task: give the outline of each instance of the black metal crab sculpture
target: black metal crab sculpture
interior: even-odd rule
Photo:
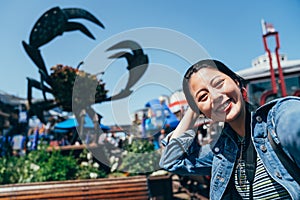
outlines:
[[[52,76],[48,73],[47,68],[40,52],[40,47],[57,37],[68,31],[74,31],[78,30],[90,38],[95,40],[95,38],[85,26],[79,23],[70,21],[70,19],[81,18],[91,21],[100,27],[104,29],[104,25],[93,15],[87,11],[79,8],[70,8],[62,9],[58,7],[54,7],[44,13],[35,24],[30,34],[29,40],[29,44],[23,41],[22,42],[25,51],[38,68],[40,75],[40,81],[31,78],[27,78],[28,82],[28,88],[27,95],[29,107],[29,116],[35,115],[43,122],[45,122],[43,112],[55,107],[60,106],[69,111],[72,106],[72,102],[68,101],[66,102],[61,100],[55,92],[58,86]],[[127,97],[132,93],[131,88],[142,76],[145,72],[148,66],[148,56],[143,51],[140,45],[133,41],[127,40],[128,41],[123,41],[109,48],[107,51],[128,48],[132,50],[132,53],[124,51],[114,54],[108,58],[126,58],[128,64],[127,68],[129,71],[129,77],[128,82],[123,90],[122,90],[117,94],[107,98],[103,83],[101,84],[97,83],[97,87],[100,86],[100,90],[103,90],[101,95],[95,95],[92,102],[86,102],[81,109],[86,109],[89,115],[93,116],[94,113],[90,107],[90,104],[116,100]],[[32,89],[35,88],[42,91],[44,99],[44,101],[38,102],[32,102]],[[54,100],[47,100],[46,93],[52,94],[57,98]],[[80,64],[76,67],[79,68]]]

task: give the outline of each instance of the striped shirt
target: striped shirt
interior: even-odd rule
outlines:
[[[285,188],[271,178],[271,177],[267,172],[262,162],[259,157],[258,155],[257,157],[257,165],[255,173],[255,175],[253,183],[253,199],[260,199],[268,200],[268,199],[272,200],[291,199],[290,195],[288,193]],[[236,168],[235,173],[235,186],[238,192],[244,200],[245,199],[250,199],[250,185],[246,177],[245,166],[245,161],[241,160]]]

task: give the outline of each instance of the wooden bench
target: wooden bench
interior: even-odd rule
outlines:
[[[98,199],[138,199],[140,200],[145,199],[149,199],[149,193],[146,176],[131,176],[133,177],[111,178],[105,178],[86,180],[58,181],[37,183],[19,184],[14,184],[4,185],[0,186],[0,199],[21,199],[25,200],[40,199]]]

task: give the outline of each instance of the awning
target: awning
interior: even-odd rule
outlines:
[[[55,128],[62,129],[67,129],[76,128],[74,127],[78,126],[77,122],[75,118],[70,118],[66,120],[56,124],[55,127]]]
[[[56,124],[55,127],[55,128],[60,129],[70,129],[74,128],[78,126],[78,122],[77,122],[76,118],[69,118],[62,122]],[[92,120],[87,114],[84,119],[85,120],[84,127],[85,128],[94,128],[94,125]],[[108,126],[106,126],[102,124],[100,124],[100,128],[103,130],[110,130],[110,127]]]

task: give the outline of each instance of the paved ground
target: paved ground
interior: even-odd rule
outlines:
[[[201,195],[198,193],[192,193],[185,188],[181,186],[178,180],[179,180],[179,177],[175,175],[173,177],[172,175],[173,192],[174,200],[207,200],[209,199],[202,195]]]
[[[207,200],[209,199],[205,197],[198,194],[193,194],[195,195],[185,193],[182,193],[178,194],[174,194],[174,200]]]

